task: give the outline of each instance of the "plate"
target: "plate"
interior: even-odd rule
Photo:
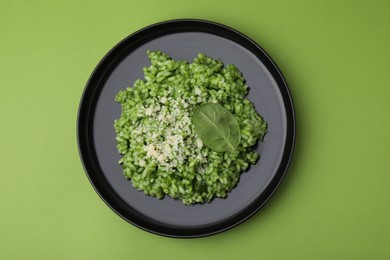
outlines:
[[[140,228],[156,234],[172,237],[189,238],[206,236],[218,233],[238,225],[258,211],[272,195],[282,180],[292,156],[295,137],[295,118],[292,100],[286,82],[277,66],[260,46],[243,34],[227,26],[204,20],[183,19],[161,22],[144,28],[127,37],[114,47],[99,63],[88,80],[79,106],[77,128],[79,153],[87,175],[95,190],[110,208],[125,220]],[[143,68],[150,65],[146,50],[161,50],[175,59],[184,59],[190,61],[199,53],[203,53],[215,59],[221,59],[224,64],[235,64],[243,74],[250,89],[248,98],[255,104],[255,108],[264,118],[268,124],[268,131],[263,143],[259,143],[255,149],[261,154],[260,160],[247,171],[243,173],[236,188],[231,191],[225,199],[215,199],[210,203],[186,206],[179,200],[174,200],[167,196],[161,200],[147,196],[133,188],[130,181],[126,180],[118,161],[121,157],[116,148],[114,120],[120,117],[121,107],[115,100],[115,94],[133,84],[136,79],[143,78]]]

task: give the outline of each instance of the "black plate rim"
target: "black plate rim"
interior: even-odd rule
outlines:
[[[248,219],[261,209],[268,201],[277,189],[284,178],[291,162],[296,140],[296,118],[293,100],[286,81],[277,65],[261,46],[242,33],[228,26],[212,21],[200,19],[187,18],[168,20],[152,24],[138,30],[126,37],[114,46],[98,63],[91,74],[82,93],[78,109],[76,128],[76,132],[79,156],[83,166],[86,175],[95,191],[108,207],[124,220],[141,229],[157,235],[174,238],[193,238],[204,237],[220,233],[230,229],[240,224]],[[254,48],[251,52],[257,56],[262,55],[267,63],[267,67],[274,78],[281,93],[286,112],[287,128],[287,132],[285,146],[280,164],[271,182],[265,191],[253,201],[251,205],[246,208],[244,213],[240,212],[239,217],[221,227],[213,228],[208,227],[196,229],[192,232],[185,231],[181,229],[168,228],[169,231],[161,231],[146,227],[144,224],[143,216],[136,212],[131,212],[134,214],[131,218],[125,215],[114,207],[108,200],[106,190],[98,185],[99,177],[104,178],[98,175],[93,175],[96,166],[93,160],[97,160],[92,148],[88,142],[88,123],[89,116],[93,111],[91,94],[96,94],[98,90],[94,89],[94,82],[99,74],[104,72],[103,66],[115,62],[110,60],[118,48],[131,40],[140,41],[137,36],[151,30],[157,30],[162,27],[169,26],[177,26],[181,24],[187,24],[188,27],[206,27],[211,26],[233,34]],[[127,204],[118,197],[118,204]],[[203,32],[217,34],[207,30]]]

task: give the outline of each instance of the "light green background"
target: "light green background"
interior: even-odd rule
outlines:
[[[390,137],[390,1],[235,1],[220,0],[174,1],[141,0],[131,1],[0,1],[0,175],[0,259],[390,259],[390,192]],[[76,140],[76,117],[79,100],[88,77],[101,58],[120,40],[136,30],[155,22],[182,17],[203,18],[226,24],[246,34],[262,45],[278,64],[288,81],[296,106],[298,135],[294,159],[287,176],[275,195],[261,211],[245,223],[227,232],[207,238],[187,240],[172,239],[153,235],[132,226],[113,213],[96,194],[85,175],[78,154]]]

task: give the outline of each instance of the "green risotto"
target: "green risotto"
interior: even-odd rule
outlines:
[[[118,150],[123,156],[119,162],[123,167],[123,174],[131,181],[133,186],[144,193],[161,199],[166,195],[183,201],[186,205],[209,202],[215,197],[223,198],[237,185],[241,173],[258,160],[259,154],[252,150],[258,139],[262,141],[267,129],[267,124],[256,111],[253,104],[247,99],[248,89],[241,72],[233,65],[224,66],[222,62],[200,54],[191,63],[181,60],[174,60],[161,51],[147,52],[152,65],[144,69],[144,79],[136,80],[133,87],[129,87],[117,94],[116,101],[122,105],[122,115],[114,122]]]

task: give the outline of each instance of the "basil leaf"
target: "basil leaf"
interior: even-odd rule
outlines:
[[[213,103],[207,103],[196,107],[193,111],[192,121],[196,133],[204,144],[213,150],[219,152],[225,152],[231,150],[236,150],[241,139],[241,135],[239,125],[234,115],[221,105]]]

